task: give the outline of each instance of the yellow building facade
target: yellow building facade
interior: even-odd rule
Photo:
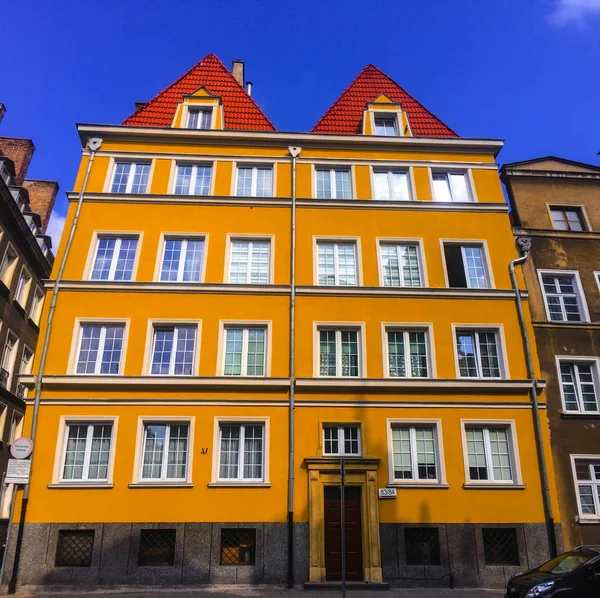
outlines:
[[[321,583],[340,579],[340,462],[344,456],[348,578],[357,582],[423,585],[499,586],[514,572],[542,561],[549,548],[525,355],[507,266],[517,255],[495,160],[501,141],[460,138],[375,67],[368,66],[310,133],[278,133],[244,89],[239,63],[232,74],[211,55],[120,125],[79,125],[82,158],[42,318],[47,323],[53,295],[57,296],[45,358],[39,352],[31,375],[21,379],[30,388],[24,436],[30,434],[37,395],[38,420],[19,575],[19,584],[262,583]],[[10,575],[19,514],[16,510],[5,578]],[[542,392],[542,442],[550,457]],[[552,505],[556,507],[551,464],[548,460]]]

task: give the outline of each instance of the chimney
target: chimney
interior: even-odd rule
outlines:
[[[1,122],[6,112],[6,108],[4,104],[0,103],[0,122]]]
[[[246,84],[246,90],[248,95],[251,96],[252,89],[253,83],[254,82],[248,81]]]
[[[232,65],[232,73],[234,77],[243,88],[244,85],[244,62],[241,60],[233,60]]]
[[[52,212],[59,188],[58,183],[53,181],[35,180],[30,179],[23,181],[23,187],[28,190],[31,211],[39,215],[42,222],[42,232],[46,232],[47,228]]]
[[[135,111],[138,112],[144,108],[145,108],[148,102],[142,102],[136,101],[135,104]]]
[[[17,185],[22,185],[31,161],[35,148],[32,140],[18,138],[0,137],[0,152],[13,161],[15,170],[15,180]]]

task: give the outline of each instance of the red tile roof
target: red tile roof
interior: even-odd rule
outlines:
[[[182,101],[183,95],[192,94],[204,85],[212,95],[220,97],[223,104],[226,129],[258,131],[276,131],[273,124],[215,54],[209,54],[183,75],[152,99],[147,104],[123,121],[122,125],[154,127],[170,127],[178,104]]]
[[[367,103],[375,101],[381,94],[385,94],[394,102],[399,103],[407,115],[414,136],[435,137],[459,137],[456,133],[442,122],[389,77],[374,65],[368,64],[312,129],[313,133],[350,135],[362,133],[362,118]]]

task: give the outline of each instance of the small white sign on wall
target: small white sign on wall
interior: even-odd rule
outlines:
[[[387,488],[379,488],[379,497],[380,499],[389,498],[395,499],[397,497],[396,488],[391,488],[385,487]]]
[[[30,475],[31,465],[31,460],[19,459],[9,459],[7,469],[5,480],[5,484],[28,484]]]

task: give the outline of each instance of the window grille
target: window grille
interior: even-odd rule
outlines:
[[[520,563],[516,532],[516,528],[482,528],[485,559],[486,565],[519,565]]]
[[[92,558],[94,538],[95,533],[94,530],[59,530],[55,567],[90,567]]]
[[[438,528],[432,528],[408,527],[404,529],[405,536],[406,558],[407,565],[440,565],[440,557],[439,534]]]
[[[223,528],[221,531],[221,565],[233,565],[254,566],[255,560],[256,529],[237,528],[233,529]]]
[[[138,566],[174,566],[176,534],[176,529],[142,529],[140,532],[140,544]]]

